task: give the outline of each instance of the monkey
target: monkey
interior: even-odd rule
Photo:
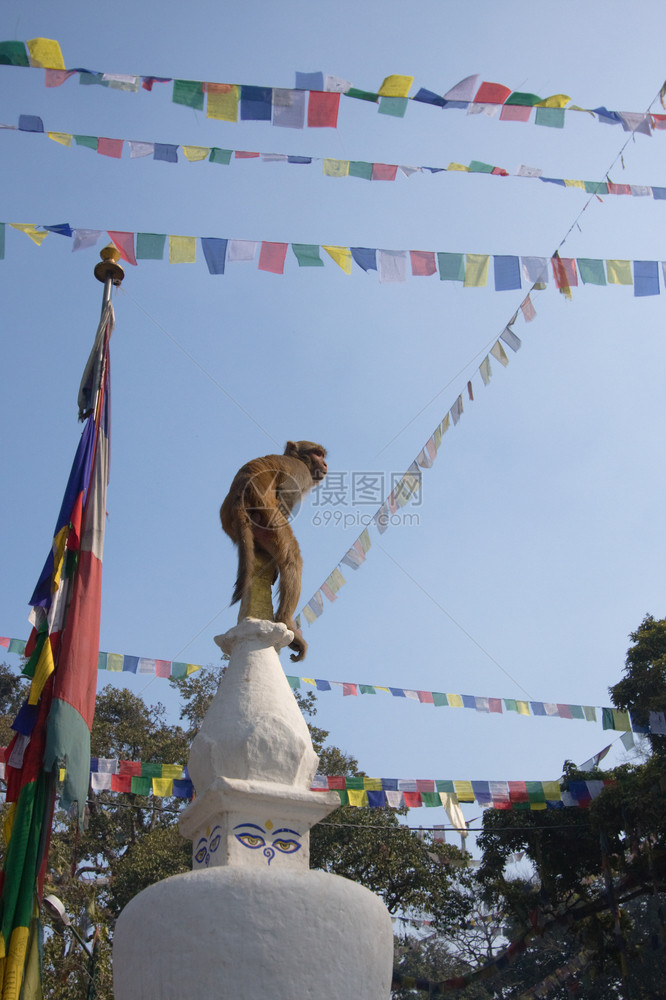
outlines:
[[[309,441],[288,441],[283,455],[269,455],[249,461],[237,473],[219,511],[222,527],[238,548],[238,573],[231,604],[248,597],[255,571],[255,553],[260,550],[269,555],[275,564],[272,583],[279,577],[279,604],[274,620],[284,623],[295,635],[289,647],[296,652],[289,657],[295,662],[305,659],[307,644],[298,631],[293,619],[299,601],[303,563],[300,548],[289,523],[291,515],[304,496],[327,475],[326,448]]]

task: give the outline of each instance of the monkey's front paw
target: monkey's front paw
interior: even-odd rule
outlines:
[[[303,660],[305,658],[308,646],[303,638],[295,634],[294,639],[289,645],[289,648],[296,651],[295,655],[291,653],[290,657],[291,661],[296,662]]]

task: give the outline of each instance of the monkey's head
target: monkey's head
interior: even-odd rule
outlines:
[[[301,441],[295,442],[289,441],[286,445],[284,454],[298,459],[308,466],[312,477],[313,481],[318,482],[324,479],[328,470],[326,459],[326,450],[322,445],[308,441]]]

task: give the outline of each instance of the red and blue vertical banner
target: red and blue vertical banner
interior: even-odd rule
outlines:
[[[83,815],[89,785],[90,735],[94,713],[99,640],[103,548],[109,463],[110,405],[109,341],[115,321],[110,301],[104,308],[91,354],[85,369],[79,395],[79,417],[85,422],[56,524],[52,545],[32,596],[30,619],[33,629],[24,654],[29,658],[22,672],[32,680],[29,694],[12,725],[15,734],[6,752],[7,801],[10,805],[6,828],[8,839],[4,870],[0,874],[0,1000],[29,1000],[39,990],[39,905],[46,866],[58,770],[62,765],[67,771],[60,797],[65,808],[76,802],[79,820]]]

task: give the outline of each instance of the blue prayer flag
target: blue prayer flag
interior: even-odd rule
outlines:
[[[44,132],[44,128],[42,120],[39,116],[20,114],[19,116],[18,129],[23,131],[43,133]]]
[[[131,672],[135,674],[137,673],[138,663],[139,658],[136,656],[125,655],[123,662],[123,672]]]
[[[476,700],[475,696],[466,695],[462,695],[463,707],[472,709],[476,709]]]
[[[72,237],[73,231],[69,224],[60,224],[52,226],[44,226],[43,228],[51,232],[68,237]]]
[[[305,90],[324,91],[324,77],[322,72],[317,72],[307,73],[296,71],[295,76],[295,89]]]
[[[447,104],[447,101],[439,95],[425,88],[421,88],[412,100],[437,106],[444,108]]]
[[[659,295],[658,261],[633,261],[634,277],[634,296],[640,296]]]
[[[155,143],[154,148],[153,159],[173,163],[178,162],[177,150],[179,146],[171,144]]]
[[[241,85],[240,92],[240,120],[271,121],[272,107],[272,88]]]
[[[201,242],[204,255],[208,268],[210,274],[224,274],[227,243],[227,239],[215,238],[205,238],[201,237]]]
[[[521,289],[520,265],[519,256],[501,255],[495,255],[493,259],[494,261],[494,279],[496,291],[511,290]]]
[[[376,790],[367,790],[368,803],[369,807],[376,808],[386,807],[386,795],[384,791]]]
[[[331,691],[331,686],[329,681],[321,679],[315,679],[317,690],[322,691]]]
[[[354,260],[364,271],[373,270],[377,270],[376,257],[376,249],[356,247],[351,247],[351,253]]]

